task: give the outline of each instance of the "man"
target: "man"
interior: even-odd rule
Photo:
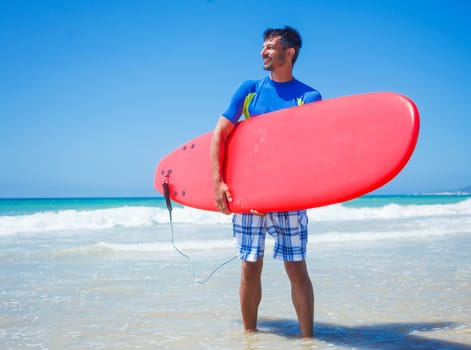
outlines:
[[[313,337],[314,293],[305,262],[307,239],[307,219],[306,210],[299,211],[261,214],[253,210],[251,214],[233,214],[233,233],[238,243],[240,256],[242,263],[240,289],[240,303],[244,329],[248,332],[256,331],[258,309],[262,296],[261,277],[263,262],[265,237],[267,232],[275,237],[274,257],[283,260],[291,285],[292,299],[298,319],[303,337]],[[259,81],[247,81],[241,84],[235,93],[228,108],[218,120],[211,143],[211,162],[216,204],[221,213],[229,214],[228,204],[232,199],[230,189],[224,181],[222,167],[225,155],[225,142],[235,127],[242,113],[247,118],[289,107],[322,100],[319,92],[295,79],[292,71],[302,44],[301,37],[295,29],[287,26],[280,29],[267,29],[264,33],[264,41],[261,53],[264,69],[270,72],[269,77]]]

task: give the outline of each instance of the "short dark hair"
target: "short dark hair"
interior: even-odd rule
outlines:
[[[284,49],[293,48],[295,49],[295,53],[293,57],[293,66],[296,61],[301,47],[302,47],[302,40],[301,36],[297,30],[289,26],[285,26],[284,28],[276,28],[278,29],[269,28],[264,31],[263,37],[264,41],[265,41],[274,37],[280,36],[280,41],[284,48]]]

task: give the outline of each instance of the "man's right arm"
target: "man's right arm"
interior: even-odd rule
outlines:
[[[225,147],[227,139],[234,129],[235,125],[230,120],[223,116],[221,116],[216,125],[211,142],[210,153],[212,176],[215,198],[216,204],[219,211],[226,214],[230,214],[227,203],[232,201],[230,190],[224,180],[224,175],[222,171],[225,155]]]

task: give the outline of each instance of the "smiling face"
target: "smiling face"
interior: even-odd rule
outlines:
[[[275,70],[289,65],[290,69],[292,66],[292,61],[293,49],[289,48],[288,49],[284,48],[280,40],[280,36],[273,36],[275,37],[270,37],[265,40],[261,53],[260,53],[263,60],[263,68],[268,71],[275,71]]]

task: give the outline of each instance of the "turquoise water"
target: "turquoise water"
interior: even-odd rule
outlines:
[[[31,214],[36,212],[47,211],[74,210],[87,210],[111,208],[115,208],[125,206],[142,206],[157,207],[161,208],[165,206],[165,199],[158,197],[156,198],[29,198],[7,199],[0,199],[0,215],[8,215]]]
[[[405,205],[440,205],[457,203],[465,200],[471,197],[470,195],[442,195],[436,194],[422,195],[416,194],[418,195],[374,195],[364,196],[348,202],[344,203],[345,206],[352,207],[378,207],[390,204]]]
[[[165,200],[161,197],[151,197],[133,198],[125,197],[123,198],[36,198],[0,199],[0,215],[10,215],[31,214],[36,212],[49,211],[72,210],[90,210],[97,209],[116,208],[125,206],[138,207],[138,206],[147,207],[166,208]],[[353,208],[366,207],[379,207],[391,204],[404,205],[438,205],[458,203],[471,197],[471,195],[370,195],[358,198],[354,200],[343,203],[344,206]],[[178,204],[173,203],[173,205],[178,207]]]

